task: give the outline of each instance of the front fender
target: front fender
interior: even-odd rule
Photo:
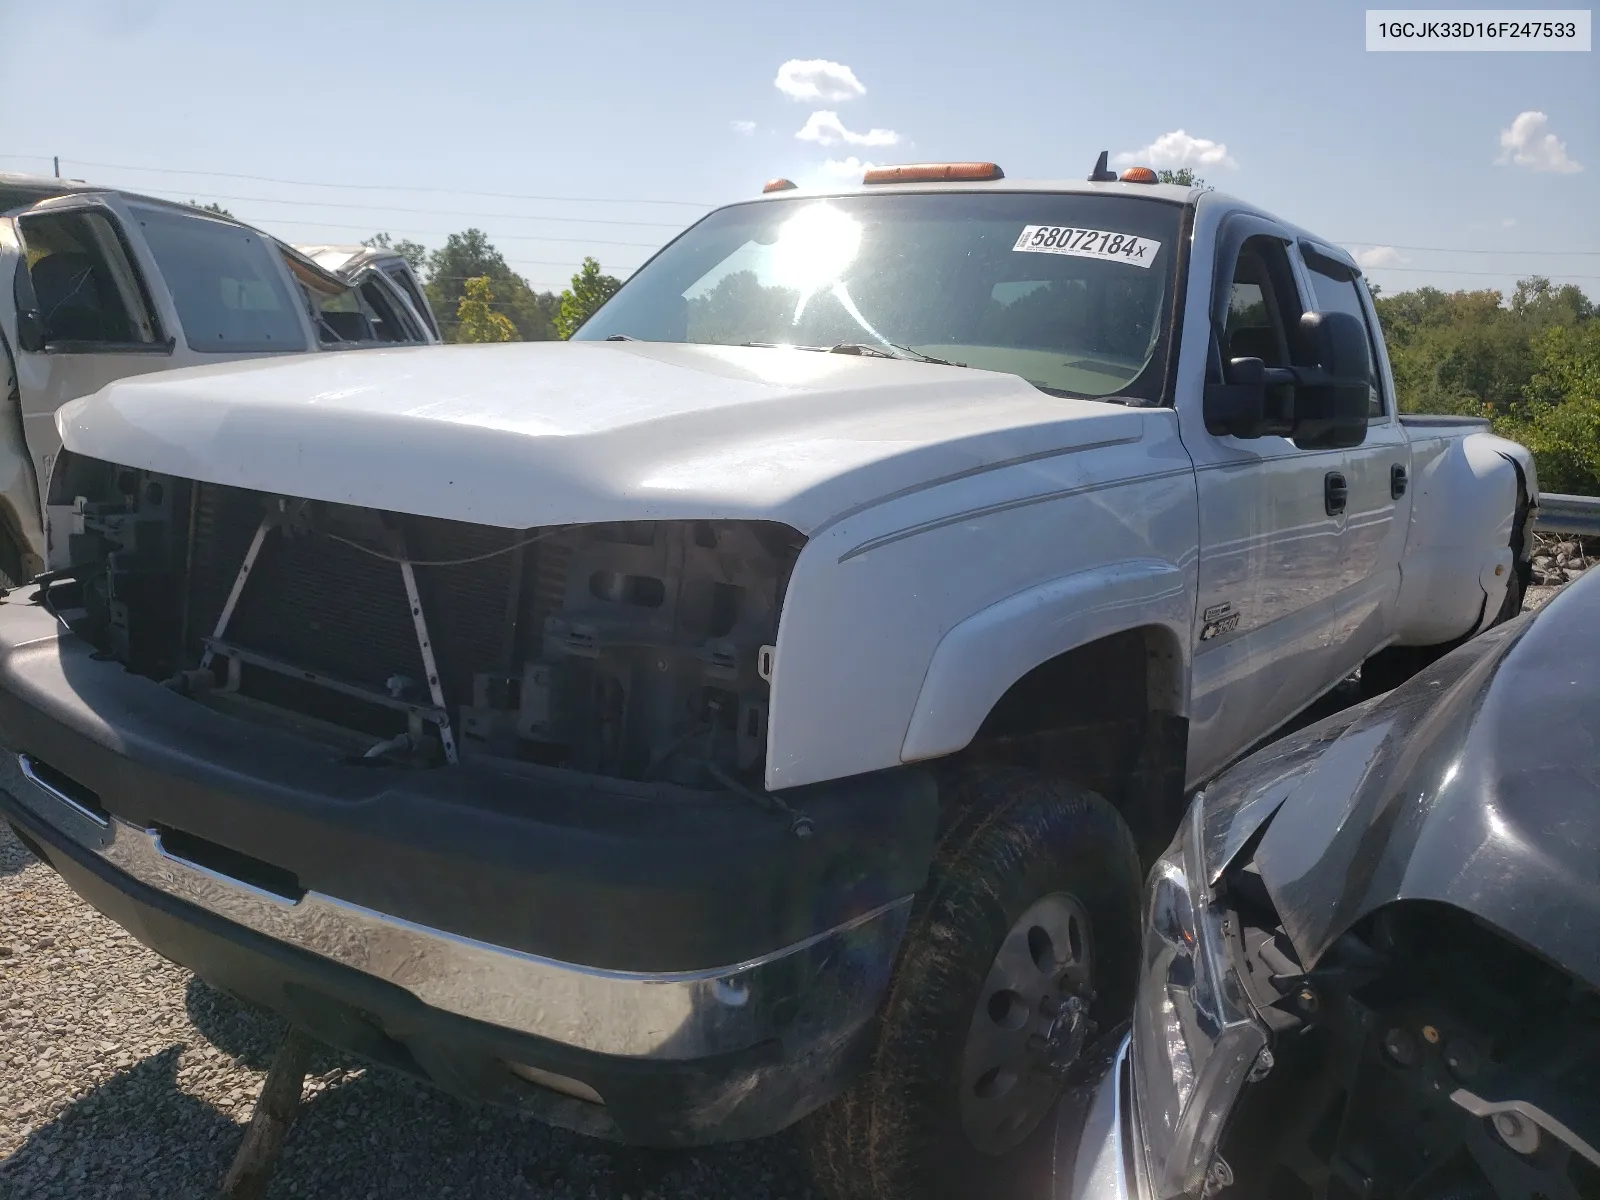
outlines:
[[[1183,648],[1179,686],[1173,689],[1182,705],[1188,696],[1188,634],[1194,603],[1181,568],[1160,559],[1137,559],[1084,570],[1034,586],[980,610],[951,629],[939,643],[921,687],[901,753],[902,761],[911,762],[950,754],[968,745],[990,711],[1013,684],[1045,661],[1106,636],[1139,627],[1158,626],[1170,632],[1176,646]]]

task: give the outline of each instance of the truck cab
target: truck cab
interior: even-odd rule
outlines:
[[[413,275],[394,273],[391,254],[345,255],[354,270],[347,275],[233,218],[159,199],[57,179],[0,174],[0,390],[8,404],[0,428],[0,571],[14,584],[43,568],[42,490],[60,445],[54,417],[62,405],[124,377],[239,359],[396,344],[426,344],[438,341],[436,322]]]

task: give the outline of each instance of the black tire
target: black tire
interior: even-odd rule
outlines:
[[[1067,893],[1088,917],[1094,999],[1088,1015],[1103,1030],[1124,1019],[1134,995],[1139,947],[1142,874],[1133,836],[1116,811],[1100,796],[1074,785],[1010,767],[978,767],[948,780],[952,802],[926,887],[919,893],[880,1017],[877,1042],[866,1077],[804,1122],[799,1131],[822,1192],[836,1200],[923,1200],[991,1194],[1021,1148],[999,1155],[979,1151],[963,1127],[962,1068],[967,1036],[1000,946],[1026,911],[1044,898]]]
[[[6,529],[0,527],[0,590],[13,590],[26,582],[22,555],[14,539]]]

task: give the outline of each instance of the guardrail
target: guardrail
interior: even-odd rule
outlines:
[[[1600,497],[1553,494],[1545,493],[1540,496],[1534,526],[1537,532],[1600,536]]]

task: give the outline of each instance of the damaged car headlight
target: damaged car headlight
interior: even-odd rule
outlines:
[[[1266,1031],[1254,1016],[1228,952],[1225,922],[1238,919],[1213,902],[1203,858],[1203,793],[1196,797],[1174,841],[1153,869],[1146,891],[1144,948],[1132,1034],[1134,1108],[1141,1130],[1150,1186],[1156,1198],[1199,1194],[1228,1180],[1227,1169],[1215,1159],[1227,1117],[1247,1078],[1258,1065],[1265,1067]]]

